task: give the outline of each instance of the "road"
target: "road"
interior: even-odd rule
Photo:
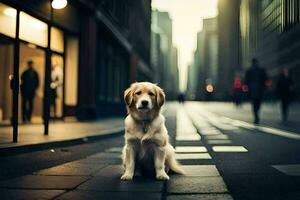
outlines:
[[[165,108],[166,124],[169,131],[171,143],[175,146],[177,158],[186,171],[185,175],[172,175],[169,181],[163,182],[143,177],[136,176],[133,182],[123,182],[119,180],[122,170],[120,154],[124,138],[120,136],[86,144],[35,152],[0,158],[0,193],[1,199],[152,199],[174,200],[180,199],[202,199],[206,200],[217,199],[227,200],[238,199],[242,200],[253,199],[300,199],[300,135],[296,126],[291,129],[286,128],[274,118],[266,118],[267,123],[263,122],[260,126],[252,125],[248,110],[241,109],[237,110],[231,105],[223,103],[208,103],[188,102],[183,105],[172,103]]]

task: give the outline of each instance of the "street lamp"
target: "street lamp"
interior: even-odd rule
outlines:
[[[52,0],[52,3],[51,4],[54,9],[61,9],[67,6],[67,0]]]

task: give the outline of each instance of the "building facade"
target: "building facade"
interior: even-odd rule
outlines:
[[[216,86],[216,94],[215,94],[218,99],[227,100],[231,100],[234,78],[235,74],[241,70],[240,39],[240,16],[239,12],[240,8],[240,0],[219,0],[218,3],[218,51],[218,82]]]
[[[242,55],[243,69],[246,70],[252,57],[256,57],[267,71],[269,77],[275,83],[280,71],[284,68],[288,68],[295,83],[299,82],[300,72],[300,57],[298,53],[300,49],[300,39],[299,35],[300,27],[300,0],[268,0],[258,1],[242,0],[241,2],[240,15],[242,20],[241,23]],[[294,89],[294,94],[296,99],[300,100],[300,88],[298,84],[295,84]],[[273,92],[276,84],[273,85]]]
[[[152,23],[151,27],[152,31],[152,39],[151,43],[152,61],[151,60],[153,67],[156,71],[155,75],[158,73],[157,82],[164,90],[168,99],[175,99],[178,93],[179,84],[178,65],[178,55],[177,48],[173,46],[172,39],[172,20],[170,17],[168,12],[163,12],[156,10],[152,10]]]
[[[9,124],[13,121],[17,130],[18,119],[21,119],[21,97],[19,93],[20,77],[26,68],[29,60],[33,61],[34,67],[38,74],[40,83],[36,93],[32,121],[38,123],[44,122],[51,116],[62,119],[67,116],[75,116],[79,119],[92,119],[113,114],[125,113],[123,101],[123,91],[131,82],[145,80],[152,81],[153,74],[150,62],[151,13],[151,0],[134,0],[122,3],[115,0],[106,0],[96,1],[76,0],[68,1],[68,5],[64,9],[57,10],[52,7],[50,0],[28,0],[24,1],[10,0],[3,0],[0,4],[0,50],[1,54],[0,63],[0,95],[4,97],[0,101],[0,124]],[[51,99],[51,87],[54,68],[59,75],[60,83],[57,87],[55,105]]]
[[[194,59],[192,64],[189,70],[189,87],[188,92],[193,99],[204,100],[208,98],[212,99],[214,92],[214,86],[217,85],[218,77],[218,41],[217,22],[217,18],[209,18],[207,19],[203,19],[203,27],[202,31],[197,33],[197,47],[194,53]],[[208,93],[206,89],[208,84],[213,86],[213,90]]]

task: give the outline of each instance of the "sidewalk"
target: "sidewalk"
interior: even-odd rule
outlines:
[[[293,132],[300,133],[300,103],[296,102],[292,103],[289,110],[289,117],[287,123],[282,123],[281,118],[280,106],[278,102],[263,102],[260,112],[260,125],[267,126],[284,130]],[[202,108],[219,115],[234,119],[241,120],[249,123],[253,123],[253,117],[252,113],[251,104],[247,102],[243,103],[241,107],[236,107],[233,103],[227,102],[192,102],[195,104],[199,104]]]
[[[123,118],[119,117],[120,118],[108,118],[95,121],[83,122],[54,122],[50,123],[49,128],[49,135],[47,136],[43,135],[43,124],[21,125],[19,126],[19,130],[18,143],[12,143],[12,127],[0,127],[0,153],[7,152],[17,149],[24,148],[28,150],[28,148],[47,146],[62,144],[66,144],[84,142],[113,134],[117,134],[123,132],[124,128],[123,122]]]

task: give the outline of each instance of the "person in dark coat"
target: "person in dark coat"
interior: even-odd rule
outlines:
[[[276,86],[277,94],[281,102],[281,109],[282,117],[282,121],[285,122],[287,121],[288,113],[288,108],[291,101],[291,96],[293,84],[293,82],[290,76],[289,75],[288,69],[283,69],[280,75]]]
[[[254,124],[258,124],[260,120],[259,117],[259,111],[263,97],[265,86],[265,81],[267,80],[267,76],[265,71],[264,69],[260,67],[258,60],[254,58],[253,60],[252,58],[252,64],[250,68],[246,71],[245,80],[246,85],[248,85],[249,92],[249,96],[252,104],[252,109],[254,116]]]
[[[36,91],[39,85],[39,79],[38,74],[34,68],[33,67],[33,61],[30,60],[26,63],[28,64],[28,68],[22,73],[21,78],[21,85],[22,105],[22,118],[23,122],[30,122],[31,120],[32,113],[34,104],[34,99]]]

